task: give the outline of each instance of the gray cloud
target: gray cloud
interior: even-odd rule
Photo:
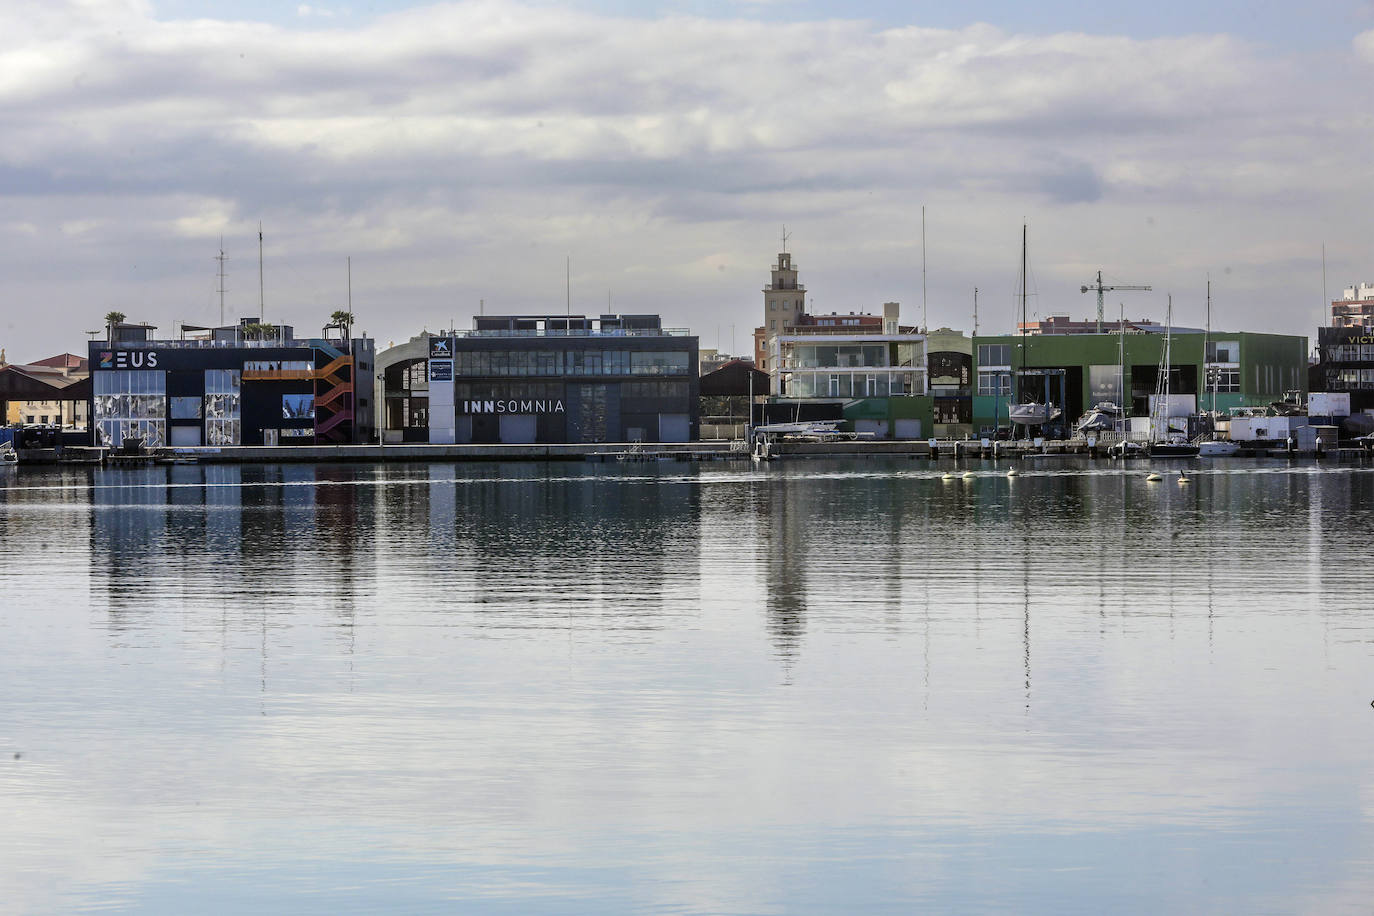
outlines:
[[[0,198],[0,259],[17,295],[55,304],[40,317],[0,324],[10,353],[34,358],[81,343],[70,330],[117,298],[131,315],[167,324],[202,297],[220,234],[231,247],[255,246],[258,220],[268,225],[278,302],[322,302],[334,294],[336,261],[350,253],[377,297],[375,334],[399,339],[477,296],[536,307],[552,293],[537,262],[573,254],[595,310],[611,288],[624,309],[664,311],[670,323],[750,324],[780,221],[794,226],[813,291],[840,282],[824,298],[862,308],[911,294],[922,203],[942,229],[932,240],[932,316],[963,326],[965,290],[1004,281],[1004,234],[1027,217],[1056,239],[1040,277],[1068,309],[1088,264],[1111,264],[1142,282],[1214,263],[1254,264],[1254,307],[1280,330],[1302,330],[1282,306],[1311,282],[1258,269],[1329,239],[1333,267],[1360,267],[1338,239],[1367,237],[1369,218],[1349,211],[1349,193],[1374,176],[1347,136],[1349,112],[1367,110],[1367,90],[1341,70],[1321,71],[1223,35],[1147,40],[1068,34],[1025,37],[991,27],[875,30],[860,22],[749,22],[680,18],[623,20],[494,0],[420,7],[359,26],[322,18],[318,30],[223,22],[156,22],[142,4],[92,1],[0,11]],[[1262,219],[1266,208],[1283,205],[1284,219]],[[1369,59],[1369,32],[1354,44]]]

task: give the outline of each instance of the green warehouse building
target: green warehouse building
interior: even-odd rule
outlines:
[[[1151,396],[1156,393],[1166,339],[1164,333],[1128,329],[1125,333],[979,336],[974,338],[975,389],[972,400],[973,425],[978,435],[987,436],[1008,426],[1008,407],[1012,402],[1029,399],[1053,403],[1064,412],[1057,422],[1067,430],[1076,418],[1099,403],[1110,402],[1125,408],[1129,416],[1149,416]],[[1212,332],[1210,337],[1198,330],[1174,330],[1170,339],[1170,395],[1195,395],[1197,411],[1214,409],[1223,412],[1236,407],[1264,406],[1292,391],[1307,392],[1308,341],[1307,337],[1243,332]]]

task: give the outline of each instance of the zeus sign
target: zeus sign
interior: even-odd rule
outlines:
[[[149,369],[158,367],[158,352],[150,350],[131,350],[129,351],[102,351],[99,355],[99,369]]]

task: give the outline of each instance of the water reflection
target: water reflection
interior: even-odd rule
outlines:
[[[8,661],[0,670],[0,792],[11,814],[0,834],[0,888],[19,912],[103,907],[184,912],[212,899],[225,909],[254,911],[705,912],[1232,910],[1331,911],[1364,905],[1374,888],[1363,865],[1374,851],[1368,681],[1374,614],[1363,599],[1374,475],[1358,470],[1236,463],[1232,472],[1189,465],[1193,484],[1147,484],[1137,468],[1065,461],[1005,478],[1005,465],[972,463],[978,477],[946,481],[926,462],[781,462],[767,469],[671,465],[190,466],[26,473],[0,490],[0,534],[12,558],[0,620]]]

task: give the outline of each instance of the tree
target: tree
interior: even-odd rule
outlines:
[[[115,335],[114,330],[115,326],[124,322],[126,318],[125,313],[117,310],[112,310],[104,316],[107,327],[107,341],[113,344]]]
[[[331,314],[329,327],[334,327],[340,329],[345,340],[351,339],[351,327],[355,320],[353,312],[345,310],[336,310]]]

